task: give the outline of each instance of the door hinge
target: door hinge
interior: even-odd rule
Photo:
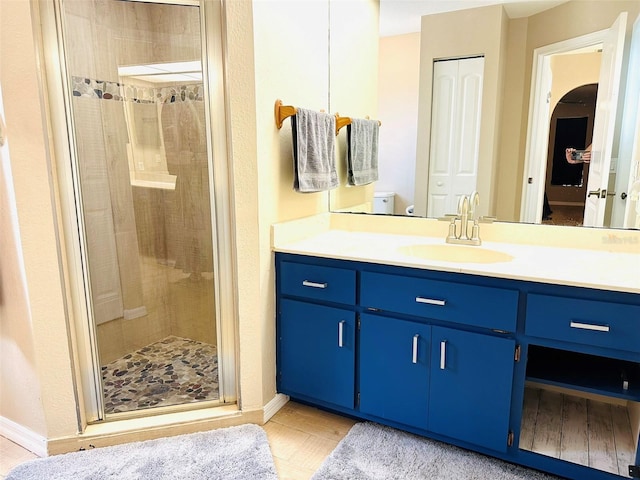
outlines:
[[[507,446],[509,447],[513,446],[514,440],[514,433],[513,431],[509,431],[507,441]]]
[[[515,362],[519,362],[521,358],[521,346],[519,345],[517,345],[515,351],[514,358]]]
[[[633,478],[640,478],[640,465],[629,465],[629,476]]]
[[[360,405],[360,392],[357,392],[356,397],[356,407],[357,409]]]
[[[357,330],[359,331],[361,328],[361,318],[359,314],[357,316]]]

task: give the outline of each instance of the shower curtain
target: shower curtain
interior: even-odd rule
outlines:
[[[177,177],[173,199],[170,232],[175,232],[169,240],[172,245],[169,250],[175,258],[175,268],[180,268],[194,280],[199,279],[202,272],[213,272],[213,262],[211,216],[208,161],[205,128],[205,117],[204,102],[200,99],[193,99],[193,94],[189,95],[184,86],[181,91],[168,96],[162,106],[161,121],[164,145],[169,173]]]

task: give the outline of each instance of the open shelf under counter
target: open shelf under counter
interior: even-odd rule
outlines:
[[[640,363],[629,361],[567,351],[552,348],[529,345],[526,379],[532,382],[551,385],[633,401],[640,402]]]
[[[627,407],[621,404],[612,404],[563,393],[528,386],[525,390],[519,448],[525,450],[589,467],[622,476],[627,478],[629,465],[634,464],[636,447],[634,436]]]

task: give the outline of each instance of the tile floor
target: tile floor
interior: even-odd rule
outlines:
[[[280,480],[307,480],[320,466],[324,460],[357,421],[293,402],[289,402],[263,427],[267,433],[271,449],[279,476]],[[0,435],[0,480],[4,480],[9,471],[19,464],[37,457],[33,454]]]
[[[175,336],[168,336],[162,340],[149,345],[113,361],[102,367],[105,404],[105,413],[109,414],[147,408],[183,404],[189,402],[208,400],[217,400],[219,396],[218,371],[216,346]]]

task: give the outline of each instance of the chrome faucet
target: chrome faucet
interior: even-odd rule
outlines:
[[[469,204],[471,220],[476,221],[478,220],[476,207],[479,205],[479,195],[477,191],[473,191],[469,198]]]
[[[460,217],[461,222],[460,229],[460,234],[456,237],[461,240],[468,240],[467,229],[469,214],[469,199],[466,195],[462,195],[459,200],[458,205],[458,214]]]
[[[458,203],[458,210],[456,215],[451,217],[451,222],[449,228],[449,232],[446,238],[446,243],[472,245],[480,245],[481,241],[479,235],[479,228],[477,212],[476,208],[479,204],[479,195],[475,190],[470,197],[466,195],[461,196]],[[468,234],[468,225],[470,218],[473,222],[470,238]],[[458,233],[456,222],[460,219],[460,229]]]

